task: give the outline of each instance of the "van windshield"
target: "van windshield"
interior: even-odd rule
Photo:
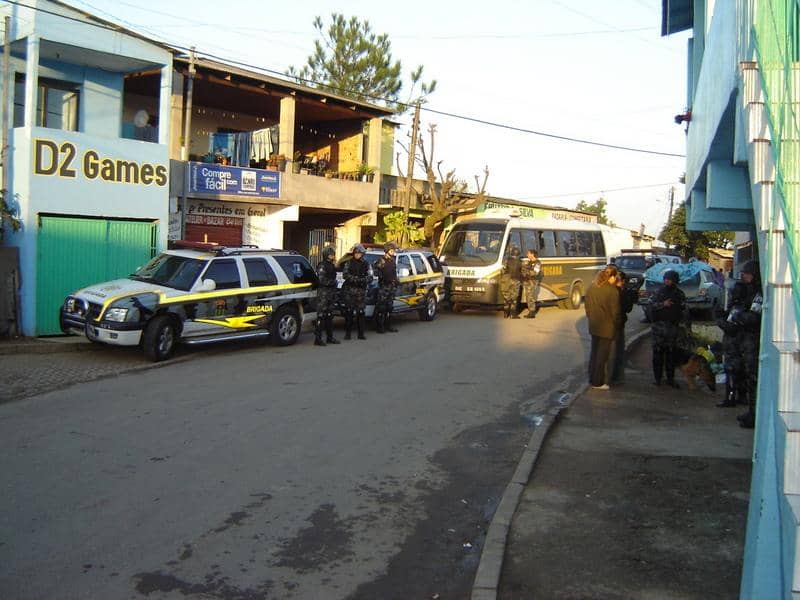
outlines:
[[[447,265],[489,265],[498,261],[500,251],[506,227],[505,223],[480,223],[468,224],[457,224],[449,235],[442,250],[442,255]]]
[[[136,271],[130,278],[139,281],[149,282],[185,291],[189,291],[205,265],[206,261],[180,256],[168,254],[161,254]]]

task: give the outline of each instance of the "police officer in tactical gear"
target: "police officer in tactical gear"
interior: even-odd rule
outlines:
[[[318,278],[317,301],[317,318],[315,322],[315,345],[322,346],[329,344],[340,344],[338,340],[333,337],[333,318],[337,292],[337,281],[335,263],[335,249],[329,246],[322,250],[322,260],[317,266],[316,273]],[[326,333],[326,340],[322,339],[323,327]]]
[[[343,269],[343,283],[342,290],[345,307],[346,330],[344,340],[350,340],[354,321],[357,327],[358,339],[365,340],[365,309],[367,288],[372,278],[372,271],[368,262],[364,258],[366,250],[362,244],[356,244],[352,250],[352,258],[345,262]]]
[[[384,255],[374,264],[374,272],[378,279],[378,287],[375,313],[376,329],[377,333],[397,332],[397,329],[392,328],[390,319],[393,308],[395,292],[399,284],[395,256],[397,247],[393,242],[387,242],[384,246]]]
[[[763,294],[760,278],[760,271],[758,263],[752,260],[745,263],[741,269],[741,281],[744,285],[743,309],[736,317],[736,321],[741,327],[737,340],[742,354],[744,384],[740,387],[746,395],[749,410],[736,418],[742,428],[753,428],[755,424],[757,388],[758,362]]]
[[[678,326],[683,317],[686,306],[686,300],[684,292],[678,287],[679,275],[675,270],[668,270],[663,273],[663,285],[658,288],[651,300],[652,330],[652,363],[655,385],[661,385],[662,375],[666,373],[666,383],[671,386],[677,388],[678,384],[674,381],[675,363],[675,353],[677,348]]]
[[[539,288],[543,277],[543,270],[541,261],[539,260],[537,251],[533,249],[528,249],[527,254],[528,261],[521,266],[521,276],[525,298],[528,308],[528,312],[525,318],[535,318],[539,308],[538,301]]]
[[[522,277],[522,264],[520,258],[520,250],[515,246],[510,246],[507,252],[504,262],[500,279],[500,290],[504,303],[504,318],[511,318],[518,319],[517,308],[517,303],[520,293]]]
[[[723,331],[722,344],[726,377],[725,399],[716,405],[720,407],[733,407],[738,403],[747,404],[747,393],[744,387],[746,380],[743,369],[744,362],[739,342],[739,336],[742,328],[739,322],[739,315],[744,309],[746,287],[744,283],[739,280],[731,289],[727,310],[720,310],[715,315],[717,326]]]

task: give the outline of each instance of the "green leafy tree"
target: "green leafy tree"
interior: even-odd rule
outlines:
[[[301,83],[314,86],[329,92],[368,102],[383,102],[393,108],[402,108],[406,105],[421,99],[433,92],[437,81],[422,82],[423,68],[422,64],[410,73],[411,90],[405,103],[400,103],[399,98],[403,85],[401,61],[393,59],[390,39],[387,34],[375,34],[368,20],[361,21],[356,17],[347,18],[340,13],[332,13],[331,21],[326,30],[321,17],[317,16],[312,23],[320,36],[314,43],[314,51],[301,68],[289,67],[286,74]],[[417,85],[420,85],[420,95],[414,100],[410,100]]]
[[[383,217],[385,228],[383,235],[379,234],[375,236],[375,241],[379,243],[389,241],[399,242],[407,239],[411,246],[418,245],[425,237],[424,230],[409,221],[402,210],[392,212],[388,213]]]
[[[611,226],[615,226],[614,222],[609,219],[606,212],[607,202],[601,197],[595,202],[590,204],[584,200],[581,200],[576,206],[576,210],[598,215],[598,223]]]
[[[4,238],[5,227],[10,227],[14,232],[19,231],[22,225],[21,220],[16,216],[16,212],[6,201],[6,190],[0,190],[0,242],[2,242]]]
[[[682,202],[674,211],[671,219],[661,231],[660,239],[669,244],[679,251],[684,258],[696,257],[703,260],[707,260],[709,255],[709,248],[725,248],[734,241],[734,232],[716,231],[687,231],[686,226],[686,207]]]

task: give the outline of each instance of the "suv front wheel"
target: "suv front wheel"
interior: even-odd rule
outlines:
[[[432,321],[436,316],[438,309],[438,301],[435,293],[432,291],[427,294],[424,300],[423,307],[419,311],[419,318],[423,321]]]
[[[273,318],[271,329],[271,337],[275,345],[282,346],[286,346],[294,344],[297,340],[300,334],[301,328],[301,322],[299,314],[295,308],[288,306],[282,306],[277,311]]]
[[[142,339],[142,347],[147,358],[154,362],[164,361],[171,356],[174,350],[177,336],[176,328],[172,320],[167,315],[159,315],[150,320],[144,331]]]

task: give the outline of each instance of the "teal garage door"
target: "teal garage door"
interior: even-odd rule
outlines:
[[[91,284],[126,276],[152,258],[157,250],[158,229],[157,222],[144,221],[81,218],[54,216],[40,216],[37,243],[37,280],[36,335],[60,334],[59,309],[66,296],[78,289]]]

